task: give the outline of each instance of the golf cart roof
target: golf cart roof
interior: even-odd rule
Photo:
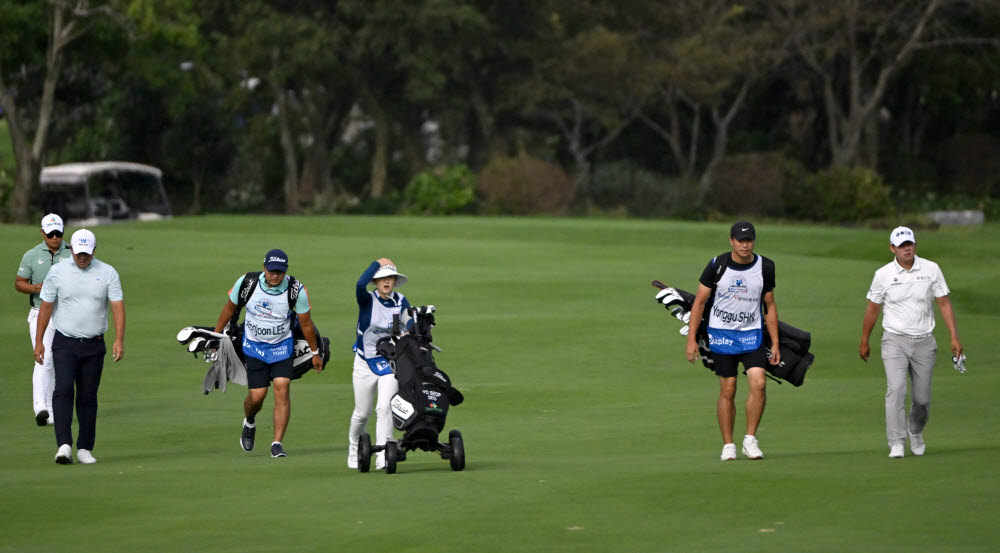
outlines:
[[[86,182],[92,175],[111,172],[130,172],[147,174],[158,179],[162,177],[162,171],[155,167],[139,163],[107,161],[105,162],[86,162],[70,163],[42,168],[40,179],[42,184],[78,184]]]

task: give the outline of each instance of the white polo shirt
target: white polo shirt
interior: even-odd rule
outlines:
[[[947,296],[950,292],[945,279],[938,265],[932,261],[914,256],[914,264],[910,270],[905,269],[894,260],[877,270],[867,296],[871,302],[883,305],[883,329],[896,334],[914,336],[930,334],[935,327],[934,304],[937,297]]]

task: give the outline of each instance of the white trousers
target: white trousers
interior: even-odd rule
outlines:
[[[376,440],[375,445],[383,445],[392,437],[393,425],[390,407],[391,398],[398,392],[398,384],[393,373],[381,376],[373,373],[365,360],[355,354],[353,373],[353,382],[355,401],[355,408],[352,414],[349,435],[349,444],[357,447],[360,435],[365,429],[374,405],[376,416]]]
[[[44,353],[44,361],[41,365],[35,361],[32,380],[33,388],[33,407],[35,414],[43,410],[47,410],[51,418],[53,412],[52,401],[55,384],[55,375],[51,348],[55,330],[51,320],[43,337]],[[39,311],[36,307],[29,311],[28,319],[31,342],[32,351],[35,345],[37,325]]]
[[[881,343],[881,352],[887,379],[887,388],[885,404],[887,440],[890,446],[904,443],[908,432],[916,434],[922,432],[928,420],[931,397],[931,384],[936,354],[937,345],[933,334],[919,337],[897,335],[889,332],[884,332]],[[911,406],[908,418],[905,411],[905,403],[908,378],[911,383]]]

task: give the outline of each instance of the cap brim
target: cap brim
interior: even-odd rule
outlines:
[[[288,267],[287,265],[281,266],[264,264],[264,268],[269,271],[276,271],[287,272]]]
[[[72,249],[72,253],[75,254],[85,253],[89,255],[92,255],[94,251],[94,247],[88,247],[90,248],[85,247],[73,246]]]

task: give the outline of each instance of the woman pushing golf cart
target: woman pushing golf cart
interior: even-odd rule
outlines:
[[[407,283],[407,277],[397,272],[395,264],[391,259],[381,258],[371,263],[356,283],[356,297],[359,308],[357,328],[357,338],[353,348],[356,353],[353,368],[353,381],[355,405],[350,424],[347,466],[352,469],[358,469],[358,447],[360,435],[364,432],[373,407],[376,413],[376,445],[383,446],[392,436],[393,425],[390,409],[390,401],[398,390],[397,382],[388,361],[376,352],[376,343],[379,338],[390,335],[394,315],[398,317],[410,306],[408,300],[394,289]],[[385,468],[385,451],[377,453],[375,469]],[[369,291],[366,286],[371,283],[375,283],[375,290]]]

